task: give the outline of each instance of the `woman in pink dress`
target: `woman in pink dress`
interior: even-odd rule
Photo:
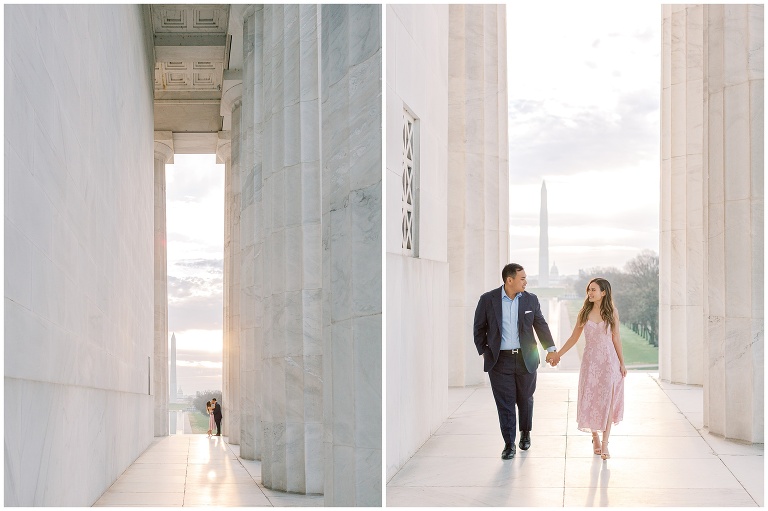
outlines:
[[[609,459],[608,441],[612,424],[617,424],[623,419],[624,401],[624,378],[627,372],[624,364],[619,329],[619,314],[613,303],[610,283],[602,278],[596,278],[591,280],[587,287],[587,297],[578,315],[577,324],[572,334],[554,358],[551,364],[556,365],[563,354],[575,345],[583,330],[586,342],[582,358],[579,379],[577,409],[577,425],[580,430],[592,433],[593,452],[605,460]],[[602,431],[602,442],[598,436]]]
[[[212,431],[215,426],[215,423],[213,413],[213,409],[209,400],[207,403],[206,401],[206,408],[209,415],[209,429],[207,433],[210,438],[212,435]]]

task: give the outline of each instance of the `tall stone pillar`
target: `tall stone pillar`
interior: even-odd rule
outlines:
[[[262,420],[262,406],[263,392],[261,363],[263,347],[263,280],[264,276],[262,170],[262,135],[264,110],[261,71],[263,55],[263,6],[249,6],[243,13],[243,90],[240,127],[240,185],[240,316],[240,402],[241,406],[240,453],[244,459],[261,459],[263,431]]]
[[[225,209],[224,222],[223,287],[223,326],[222,373],[222,408],[223,416],[227,417],[228,421],[222,421],[222,435],[229,437],[229,443],[239,444],[239,408],[236,396],[240,395],[232,390],[237,384],[234,380],[233,362],[240,358],[233,354],[232,323],[232,249],[232,212],[233,208],[231,151],[232,147],[231,131],[221,131],[218,136],[217,149],[217,163],[224,165],[224,205]],[[222,97],[222,109],[226,108],[228,113],[231,117],[231,103]],[[236,438],[232,438],[232,431],[237,430]],[[239,355],[239,346],[235,345],[236,349]],[[236,373],[239,377],[239,364]],[[237,420],[233,421],[235,415]]]
[[[503,5],[450,5],[449,20],[448,203],[449,316],[449,386],[462,386],[482,383],[485,379],[481,361],[472,342],[472,327],[477,301],[482,293],[502,284],[501,273],[503,266],[508,263],[509,237],[508,230],[509,202],[507,104],[506,27],[505,9]]]
[[[764,184],[763,5],[670,5],[663,8],[662,83],[662,177],[660,299],[660,374],[664,380],[704,385],[704,423],[712,433],[749,442],[763,442],[764,407],[763,372],[764,303],[763,232]]]
[[[223,327],[223,389],[222,402],[223,414],[226,419],[222,422],[223,434],[227,436],[230,444],[239,445],[241,426],[241,406],[240,305],[240,169],[242,80],[225,81],[225,89],[222,95],[222,114],[225,126],[230,128],[229,163],[225,162],[225,206],[223,300],[224,304]]]
[[[262,482],[269,488],[301,493],[323,493],[322,435],[323,423],[322,364],[322,293],[320,131],[318,65],[318,7],[314,5],[271,5],[263,9],[263,67],[254,71],[263,78],[264,125],[256,130],[263,133],[262,155],[263,219],[259,224],[264,257],[263,289],[264,311],[262,360],[263,382],[263,419]]]
[[[660,338],[675,341],[662,344],[659,357],[662,377],[671,381],[702,385],[704,372],[703,356],[705,254],[704,223],[705,213],[704,116],[705,112],[704,85],[704,27],[703,22],[704,6],[698,5],[676,11],[664,24],[664,53],[662,65],[662,176],[660,260]]]
[[[382,426],[381,404],[382,362],[381,330],[382,326],[381,241],[382,218],[381,79],[381,5],[321,5],[321,120],[323,283],[323,387],[325,470],[325,506],[381,506]]]
[[[168,403],[169,398],[168,379],[168,334],[167,265],[166,197],[166,182],[165,165],[173,162],[173,140],[171,132],[155,132],[154,155],[154,362],[152,384],[154,399],[154,436],[169,436],[169,426]]]

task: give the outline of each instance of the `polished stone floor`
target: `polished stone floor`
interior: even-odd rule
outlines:
[[[273,506],[293,506],[306,507],[323,506],[323,495],[301,495],[269,490],[261,485],[261,462],[244,460],[238,457],[240,446],[226,444],[225,437],[213,437],[209,439],[206,434],[180,434],[158,439],[128,468],[94,505],[99,506]]]
[[[532,446],[528,451],[517,450],[515,459],[506,461],[499,459],[503,446],[494,402],[489,386],[449,389],[450,416],[435,433],[387,484],[386,506],[552,506],[556,507],[629,506],[764,506],[764,488],[763,446],[744,445],[713,436],[703,429],[702,387],[669,384],[658,381],[656,373],[630,372],[625,382],[625,420],[613,428],[610,440],[611,459],[603,461],[591,452],[591,435],[579,431],[575,425],[578,372],[539,370],[535,401]]]

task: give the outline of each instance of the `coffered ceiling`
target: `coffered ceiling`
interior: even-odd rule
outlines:
[[[215,133],[222,129],[220,106],[224,70],[228,68],[231,37],[227,35],[230,6],[226,4],[197,5],[173,4],[154,4],[149,6],[153,37],[155,59],[154,70],[155,130],[179,133]]]

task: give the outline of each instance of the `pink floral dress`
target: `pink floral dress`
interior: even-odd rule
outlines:
[[[611,327],[604,322],[596,323],[588,320],[584,327],[584,331],[586,343],[582,358],[579,377],[577,411],[577,425],[579,430],[587,432],[600,432],[605,431],[610,419],[616,425],[623,419],[624,403],[624,380],[621,374],[619,359],[612,341]]]

